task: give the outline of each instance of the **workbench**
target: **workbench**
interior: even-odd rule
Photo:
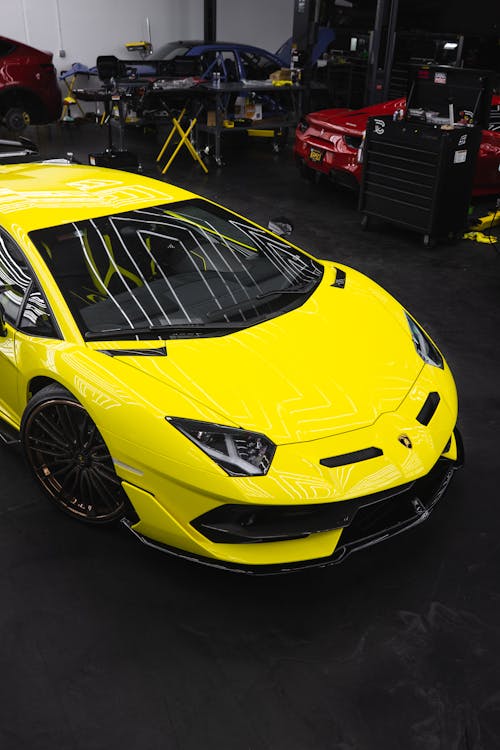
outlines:
[[[218,166],[222,166],[222,134],[246,131],[273,131],[277,137],[289,128],[295,126],[300,118],[301,112],[303,87],[297,84],[277,86],[267,81],[238,82],[230,83],[222,82],[217,85],[207,82],[200,82],[190,86],[183,86],[170,81],[156,81],[148,87],[142,103],[143,111],[150,118],[170,120],[172,108],[185,109],[191,119],[196,119],[196,125],[193,132],[196,148],[200,148],[200,137],[202,133],[213,139],[213,158]],[[255,94],[266,95],[283,105],[283,109],[271,118],[253,120],[241,118],[235,123],[231,109],[231,103],[237,96],[248,97]],[[214,121],[212,125],[207,122],[207,112],[214,112]],[[234,125],[228,128],[225,123]]]
[[[119,132],[120,148],[123,148],[124,108],[135,109],[143,122],[167,123],[172,127],[158,158],[163,155],[174,134],[178,134],[194,158],[194,152],[201,154],[200,138],[203,133],[206,139],[205,153],[210,153],[218,166],[222,166],[222,134],[246,131],[257,133],[267,131],[273,136],[273,145],[278,151],[280,141],[284,139],[289,128],[295,127],[301,115],[303,87],[297,84],[277,85],[267,81],[237,82],[221,82],[217,85],[210,82],[194,80],[192,84],[170,80],[127,79],[117,81],[116,89],[80,89],[73,91],[77,99],[104,102],[107,118],[111,118],[113,105],[117,106],[119,114]],[[255,119],[234,118],[234,101],[238,96],[246,98],[254,95],[267,95],[279,105],[274,116]],[[214,112],[213,124],[208,122],[208,112]],[[182,119],[187,119],[189,124],[184,127]],[[173,161],[171,157],[167,163],[167,169]],[[189,144],[185,135],[189,133]]]

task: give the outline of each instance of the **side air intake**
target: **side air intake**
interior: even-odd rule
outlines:
[[[417,416],[417,421],[426,427],[429,424],[440,402],[440,395],[436,392],[431,392],[428,396]]]

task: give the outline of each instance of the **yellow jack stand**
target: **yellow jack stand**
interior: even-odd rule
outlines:
[[[165,174],[173,162],[182,147],[185,146],[192,157],[194,161],[198,162],[205,173],[208,173],[208,169],[198,153],[189,139],[189,135],[195,126],[197,121],[197,117],[191,118],[189,126],[185,130],[181,123],[187,111],[183,108],[178,118],[172,116],[172,127],[156,159],[157,162],[160,162],[172,139],[176,132],[181,137],[170,157],[160,173]]]
[[[71,116],[70,109],[71,105],[76,105],[78,108],[82,117],[85,115],[84,111],[78,100],[73,95],[73,90],[76,82],[77,74],[75,74],[68,80],[64,78],[64,82],[67,88],[67,94],[63,101],[63,106],[60,119],[63,121],[68,122],[74,121],[74,117]]]
[[[72,96],[69,95],[64,98],[63,103],[63,110],[61,114],[61,120],[64,122],[74,122],[75,118],[71,115],[71,106],[75,105],[79,102]]]

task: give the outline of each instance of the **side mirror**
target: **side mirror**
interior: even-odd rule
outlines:
[[[286,236],[290,235],[294,231],[294,227],[292,223],[288,218],[284,217],[276,217],[270,219],[268,223],[268,229],[275,234],[279,236]]]
[[[8,331],[5,322],[5,312],[4,308],[2,304],[0,304],[0,337],[4,337],[7,336]]]

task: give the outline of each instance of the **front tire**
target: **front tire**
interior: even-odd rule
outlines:
[[[111,456],[97,427],[82,405],[69,391],[58,385],[51,385],[42,389],[29,401],[21,422],[21,440],[26,457],[34,474],[44,491],[62,511],[81,521],[94,524],[109,523],[123,516],[127,498],[115,470]]]

